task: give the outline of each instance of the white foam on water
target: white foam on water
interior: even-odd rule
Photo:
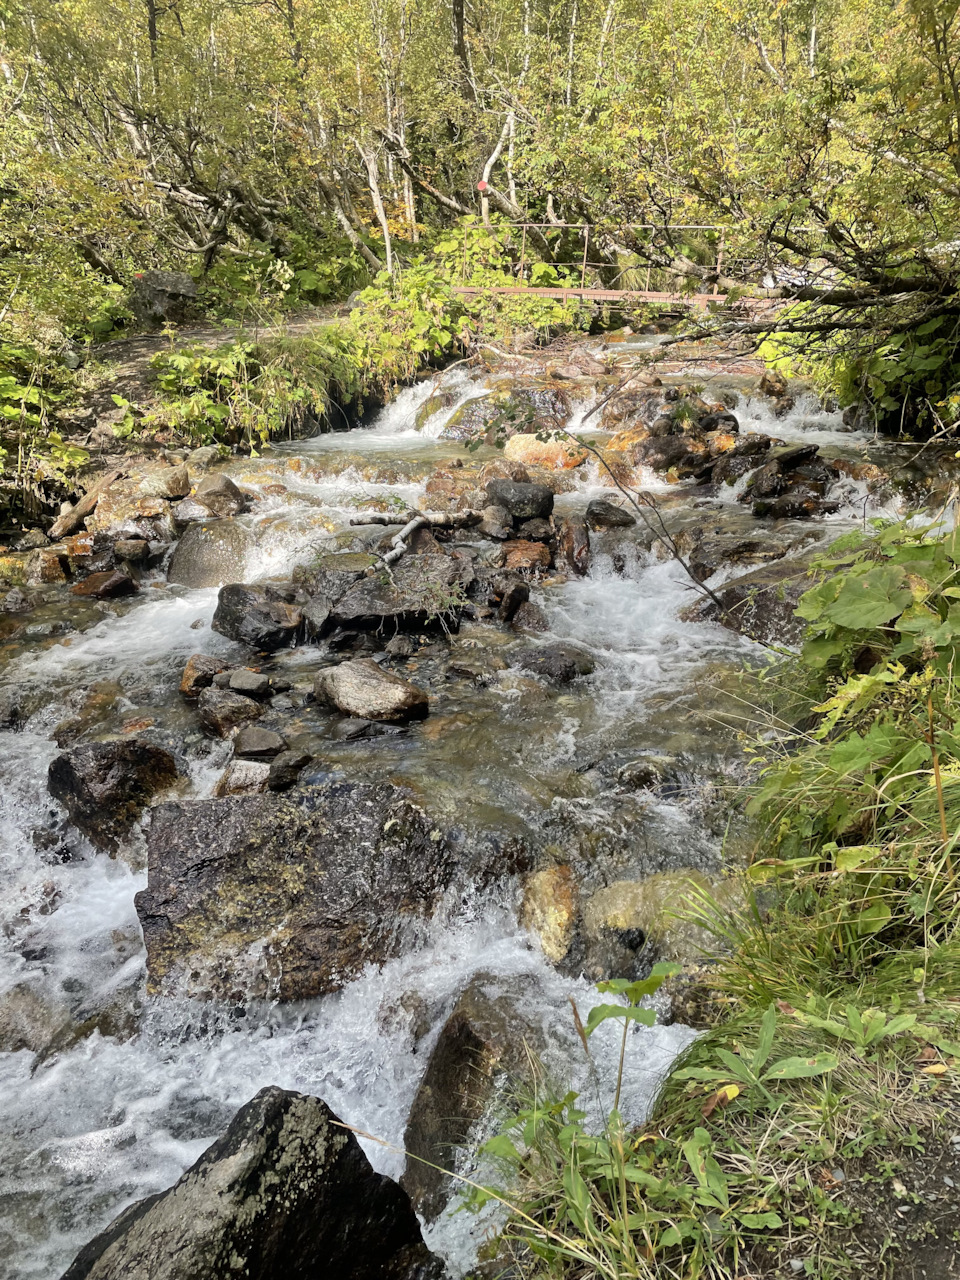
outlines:
[[[489,904],[436,925],[422,948],[377,970],[368,970],[337,995],[294,1008],[252,1011],[241,1021],[224,1015],[218,1025],[202,1034],[183,1034],[182,1025],[193,1011],[181,1006],[155,1010],[143,1033],[124,1043],[94,1034],[70,1052],[37,1066],[28,1053],[0,1055],[0,1128],[7,1136],[0,1191],[8,1207],[8,1240],[0,1243],[0,1259],[16,1257],[21,1280],[50,1280],[60,1272],[74,1250],[132,1200],[168,1186],[222,1130],[234,1111],[268,1083],[322,1097],[340,1117],[402,1150],[407,1115],[436,1036],[459,991],[475,974],[490,974],[490,987],[512,993],[519,1017],[537,1029],[547,1045],[545,1063],[562,1081],[585,1087],[588,1105],[610,1106],[619,1049],[617,1029],[609,1023],[591,1039],[598,1074],[592,1079],[573,1027],[569,998],[585,1011],[597,997],[587,982],[559,977],[517,925],[509,907]],[[644,1028],[630,1039],[622,1106],[629,1121],[641,1122],[672,1059],[693,1037],[683,1026]],[[430,1233],[433,1248],[449,1256],[454,1276],[471,1265],[477,1240],[457,1219],[445,1219]],[[411,994],[433,1015],[431,1032],[418,1044],[401,1000]],[[373,1166],[395,1178],[403,1171],[404,1157],[395,1150],[364,1141]],[[31,1239],[30,1207],[39,1194],[51,1219],[41,1239]]]

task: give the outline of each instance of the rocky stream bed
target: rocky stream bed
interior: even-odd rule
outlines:
[[[68,1272],[80,1276],[219,1274],[216,1249],[240,1251],[250,1275],[294,1274],[337,1258],[340,1275],[469,1275],[491,1222],[449,1212],[451,1180],[403,1156],[403,1149],[464,1170],[494,1093],[532,1045],[555,1078],[578,1088],[587,1072],[568,1001],[588,1010],[597,979],[638,974],[660,957],[694,958],[696,939],[668,916],[689,883],[718,878],[733,789],[743,774],[737,671],[768,644],[796,640],[791,611],[812,552],[866,516],[937,506],[945,480],[940,456],[875,441],[799,387],[782,387],[748,366],[664,366],[629,385],[586,421],[584,439],[603,455],[536,434],[579,425],[651,337],[440,374],[405,390],[367,425],[220,463],[210,449],[130,463],[75,532],[0,555],[0,759],[4,777],[0,954],[0,1274],[54,1280],[121,1209],[178,1184],[173,1196],[131,1212]],[[233,1217],[209,1227],[210,1239],[181,1271],[150,1270],[176,1222],[205,1220],[202,1190],[244,1152],[244,1191],[230,1212],[262,1224],[239,1245]],[[358,1239],[377,1237],[379,1254],[315,1236],[302,1249],[304,1204],[293,1195],[280,1211],[263,1191],[293,1132],[331,1156],[295,1164],[296,1175]],[[641,1120],[666,1069],[693,1034],[662,999],[658,1026],[634,1030],[623,1100],[628,1120]],[[690,575],[672,558],[612,479],[651,495]],[[360,1142],[376,1172],[402,1181],[424,1230],[393,1183],[378,1177],[314,1099],[389,1145]],[[600,1105],[609,1106],[619,1033],[608,1024],[595,1035]],[[385,563],[411,510],[447,517],[408,534],[404,555]]]

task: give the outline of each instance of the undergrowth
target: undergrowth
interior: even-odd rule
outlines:
[[[738,894],[700,895],[686,911],[717,940],[698,981],[708,986],[715,1024],[698,1038],[670,1072],[645,1127],[631,1130],[621,1119],[619,1089],[600,1132],[590,1131],[576,1094],[560,1096],[540,1081],[485,1148],[499,1171],[496,1193],[515,1206],[500,1246],[503,1265],[519,1276],[729,1280],[797,1275],[826,1280],[893,1275],[900,1237],[879,1208],[885,1195],[907,1195],[897,1170],[956,1126],[955,1070],[960,1056],[960,903],[956,848],[960,835],[960,737],[955,669],[960,630],[960,537],[901,522],[845,536],[811,567],[817,580],[798,607],[809,628],[800,654],[768,668],[759,679],[778,708],[754,741],[757,778],[748,802],[758,836]],[[624,1017],[623,1053],[644,1053],[633,990],[605,983],[629,1004],[605,1004],[581,1026],[585,1051],[598,1017]],[[476,1207],[489,1193],[475,1190],[467,1201]]]

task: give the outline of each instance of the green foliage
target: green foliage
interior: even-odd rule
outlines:
[[[354,347],[333,327],[309,338],[254,342],[238,341],[213,350],[197,348],[158,353],[151,361],[164,399],[160,407],[135,423],[129,411],[116,429],[118,435],[128,436],[134,427],[145,434],[172,430],[194,444],[218,443],[241,445],[254,452],[279,435],[295,435],[306,417],[324,413],[331,398],[347,400],[358,393],[361,379],[359,357]]]

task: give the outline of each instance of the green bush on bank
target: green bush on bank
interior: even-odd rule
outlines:
[[[755,747],[759,774],[748,803],[760,835],[746,874],[742,908],[732,910],[705,895],[693,911],[718,939],[717,955],[702,979],[710,986],[718,1024],[697,1040],[669,1076],[644,1131],[628,1130],[614,1104],[600,1133],[588,1132],[577,1095],[556,1096],[548,1088],[507,1119],[486,1150],[501,1170],[497,1193],[514,1206],[506,1236],[530,1276],[674,1277],[694,1280],[794,1273],[825,1279],[882,1274],[882,1238],[862,1248],[856,1230],[865,1208],[841,1195],[845,1167],[879,1183],[892,1181],[906,1151],[940,1139],[955,1060],[960,1057],[960,888],[956,880],[955,847],[960,834],[960,748],[955,670],[960,634],[960,537],[903,522],[843,537],[812,569],[819,579],[799,604],[809,629],[800,655],[760,675],[780,709]],[[642,1030],[624,1037],[624,1052],[643,1052]]]

